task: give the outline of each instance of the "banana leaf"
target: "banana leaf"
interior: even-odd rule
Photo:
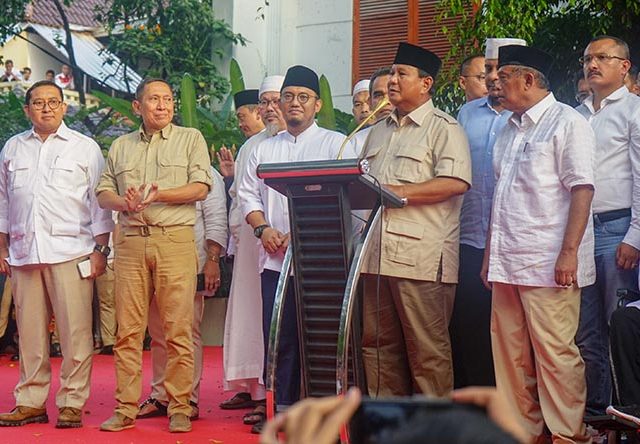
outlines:
[[[186,73],[182,78],[180,90],[181,97],[180,104],[180,112],[182,125],[187,126],[185,127],[199,128],[199,126],[196,108],[196,101],[197,103],[195,85],[190,74]]]
[[[112,97],[100,91],[92,91],[91,94],[98,98],[102,103],[112,108],[116,112],[127,118],[133,122],[134,126],[138,126],[142,123],[140,117],[135,114],[132,109],[130,102],[124,99]]]
[[[232,96],[238,92],[244,90],[245,88],[242,71],[236,59],[232,58],[230,62],[230,78],[231,88],[230,95]]]
[[[320,92],[320,97],[322,101],[322,107],[317,116],[318,125],[321,127],[332,130],[336,130],[336,118],[332,100],[331,89],[327,78],[323,75],[319,78]]]

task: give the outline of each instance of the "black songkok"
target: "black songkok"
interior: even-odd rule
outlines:
[[[507,45],[499,48],[498,63],[499,68],[506,65],[512,65],[528,67],[536,70],[548,77],[550,72],[553,61],[552,57],[545,52],[537,48],[518,45]]]
[[[413,66],[426,72],[434,78],[436,77],[440,69],[442,63],[440,59],[437,55],[430,51],[421,47],[404,42],[400,42],[396,54],[394,61],[394,64],[400,64]]]
[[[257,105],[259,102],[258,89],[247,89],[234,94],[234,101],[235,109],[237,110],[241,107],[247,105]]]
[[[288,86],[299,87],[305,87],[311,89],[319,96],[320,94],[319,80],[317,75],[313,70],[301,65],[297,65],[289,68],[285,76],[281,91]]]

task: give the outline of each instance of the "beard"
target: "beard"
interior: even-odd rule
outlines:
[[[266,131],[269,136],[275,136],[279,131],[280,133],[280,127],[278,123],[276,122],[266,122],[265,127]]]

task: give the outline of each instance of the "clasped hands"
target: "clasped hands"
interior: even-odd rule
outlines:
[[[267,227],[263,232],[260,238],[262,244],[266,251],[270,254],[274,254],[280,250],[285,251],[288,247],[290,239],[290,233],[284,234],[276,229],[271,227]]]
[[[131,186],[126,191],[124,198],[126,206],[126,211],[133,212],[140,212],[144,210],[152,203],[157,200],[159,191],[157,183],[151,183],[150,185],[146,184],[143,184],[138,187]]]

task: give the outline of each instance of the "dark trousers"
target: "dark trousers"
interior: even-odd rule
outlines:
[[[276,391],[276,405],[281,406],[291,405],[299,399],[300,391],[300,366],[296,308],[294,282],[290,277],[281,323],[276,371],[275,387]],[[263,307],[263,330],[265,349],[265,373],[267,368],[267,363],[269,340],[269,334],[277,285],[280,273],[265,269],[261,275]]]
[[[625,307],[613,312],[610,324],[610,348],[614,377],[614,387],[620,406],[640,405],[640,309],[633,307]]]
[[[491,293],[483,284],[479,276],[485,251],[461,243],[460,250],[459,280],[456,292],[453,313],[449,328],[451,338],[451,342],[455,388],[477,385],[482,386],[495,386],[495,379],[491,345],[490,323],[491,317]]]

